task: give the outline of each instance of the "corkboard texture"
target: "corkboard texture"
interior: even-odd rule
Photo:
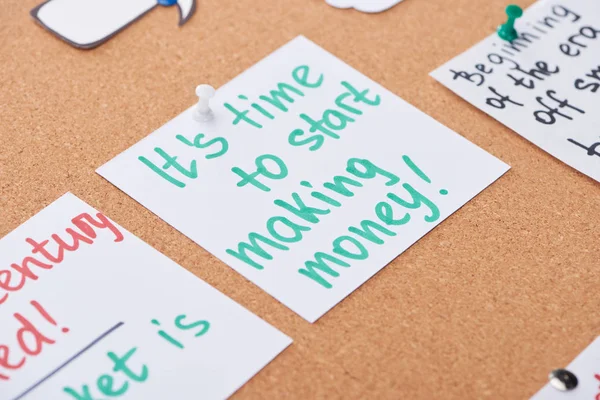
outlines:
[[[187,24],[179,28],[177,8],[157,8],[95,50],[77,50],[52,36],[34,22],[28,13],[40,0],[3,0],[0,9],[0,238],[69,190],[199,277],[295,339],[293,344],[232,397],[236,399],[515,399],[531,397],[544,383],[549,370],[565,366],[600,333],[597,290],[600,286],[600,185],[549,155],[462,100],[428,76],[429,72],[491,33],[505,18],[503,0],[406,0],[385,13],[371,15],[332,8],[320,0],[198,0],[196,13]],[[195,102],[194,87],[200,83],[222,85],[300,33],[450,128],[512,166],[511,170],[390,264],[315,323],[311,325],[97,175],[94,170],[165,123]]]

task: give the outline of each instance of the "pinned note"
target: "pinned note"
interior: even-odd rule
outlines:
[[[178,265],[71,194],[67,193],[0,241],[0,399],[65,400],[120,398],[151,399],[225,398],[234,392],[290,344],[290,339]]]
[[[531,400],[561,400],[584,399],[600,399],[600,338],[596,338],[590,345],[567,366],[565,375],[571,382],[575,381],[577,385],[561,385],[560,382],[550,382],[532,397]],[[552,379],[556,379],[553,374]],[[565,378],[559,379],[564,380]]]
[[[506,171],[508,166],[424,114],[305,38],[298,37],[219,89],[211,100],[212,120],[198,123],[193,117],[194,105],[143,140],[98,169],[98,173],[306,319],[313,322]]]
[[[325,0],[328,4],[334,7],[344,9],[349,8],[353,8],[359,11],[367,13],[375,13],[382,12],[394,6],[403,0]]]
[[[145,14],[158,6],[169,6],[176,5],[179,11],[179,25],[183,25],[194,13],[196,6],[196,0],[56,0],[48,0],[31,10],[31,15],[35,21],[59,38],[75,47],[89,49],[99,46]]]
[[[472,48],[432,72],[433,77],[472,104],[479,108],[552,155],[599,182],[600,179],[600,82],[600,2],[594,0],[540,1],[527,10],[514,24],[519,37],[509,42],[504,41],[495,33]]]

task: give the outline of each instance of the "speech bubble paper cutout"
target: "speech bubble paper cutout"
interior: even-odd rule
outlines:
[[[187,22],[195,10],[195,0],[158,0],[48,0],[31,10],[32,17],[45,28],[61,39],[78,48],[89,49],[96,47],[103,43],[151,10],[160,5],[177,5],[179,9],[179,26]]]
[[[394,6],[403,0],[325,0],[327,4],[337,8],[353,8],[359,11],[367,13],[376,13],[384,11]]]

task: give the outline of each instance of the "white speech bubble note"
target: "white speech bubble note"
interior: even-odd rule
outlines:
[[[353,8],[359,11],[367,13],[376,13],[384,11],[396,5],[403,0],[325,0],[327,4],[337,8],[341,8],[344,9],[349,8]]]
[[[66,42],[76,47],[86,49],[94,48],[103,43],[151,10],[158,5],[156,0],[50,0],[43,3],[31,11],[32,17],[45,28]],[[195,10],[195,0],[179,0],[177,4],[180,16],[179,25],[185,23],[191,16]]]

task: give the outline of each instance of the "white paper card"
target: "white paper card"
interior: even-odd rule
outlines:
[[[58,37],[76,47],[87,49],[93,48],[103,43],[120,31],[159,5],[156,0],[47,0],[36,7],[30,12],[33,18],[44,27]],[[195,0],[177,0],[176,4],[180,15],[179,25],[183,25],[195,11]]]
[[[566,369],[574,374],[578,380],[578,384],[574,389],[567,391],[561,391],[555,388],[548,383],[538,392],[530,400],[557,400],[600,399],[600,337],[594,340],[590,345],[569,364]]]
[[[512,42],[505,42],[494,33],[472,48],[432,72],[433,77],[473,105],[479,108],[552,155],[595,180],[600,181],[600,67],[600,3],[596,0],[547,0],[531,6],[515,24],[520,37]]]
[[[67,193],[0,241],[0,376],[0,399],[81,400],[116,398],[135,399],[222,399],[232,394],[292,342],[288,337],[196,277],[71,194]]]
[[[504,173],[508,166],[443,126],[303,37],[298,37],[219,89],[210,103],[215,117],[210,123],[194,122],[193,106],[99,169],[98,173],[306,319],[313,322],[443,220]]]

